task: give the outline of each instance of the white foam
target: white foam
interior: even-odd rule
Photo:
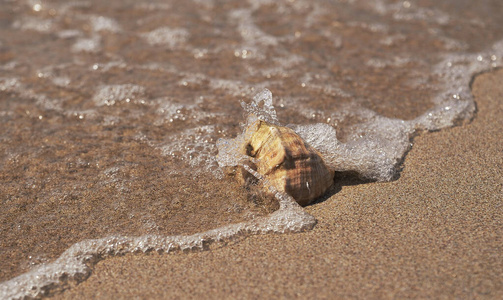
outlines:
[[[162,142],[148,142],[150,146],[154,147],[161,150],[162,155],[186,162],[190,170],[179,168],[170,171],[174,174],[181,174],[189,172],[195,174],[205,172],[212,173],[215,177],[219,178],[223,176],[222,172],[218,167],[216,156],[217,151],[215,137],[217,133],[218,129],[216,125],[205,125],[186,129],[177,134],[166,136]]]
[[[336,139],[336,130],[327,124],[296,125],[292,124],[288,125],[312,146],[321,152],[328,165],[338,172],[352,171],[357,173],[363,178],[381,181],[391,181],[398,175],[400,164],[403,160],[406,153],[412,145],[411,140],[418,131],[425,130],[437,130],[453,126],[463,121],[471,119],[475,112],[475,104],[470,89],[470,82],[475,74],[502,65],[503,49],[503,42],[499,42],[486,52],[475,54],[452,55],[447,57],[434,68],[436,73],[443,82],[445,89],[433,99],[435,106],[417,118],[409,121],[384,117],[368,109],[350,107],[346,110],[330,117],[334,119],[342,119],[349,114],[357,117],[362,121],[348,128],[347,142],[343,143]],[[272,93],[266,89],[256,95],[250,104],[241,104],[248,115],[247,125],[257,119],[262,119],[272,123],[279,124],[272,101]],[[217,145],[219,149],[218,161],[220,166],[236,166],[244,159],[238,150],[244,138],[241,134],[234,139],[221,140]]]
[[[448,24],[451,18],[448,14],[440,10],[422,7],[418,4],[414,2],[406,1],[401,1],[390,3],[388,4],[381,0],[376,1],[368,1],[367,5],[368,4],[373,10],[382,15],[391,14],[395,20],[404,21],[418,20],[423,21],[444,25]]]
[[[93,100],[97,106],[109,106],[114,105],[119,102],[125,101],[128,102],[136,100],[143,96],[145,92],[145,88],[141,86],[132,84],[122,84],[120,85],[105,85],[101,86],[93,96]]]
[[[21,84],[18,78],[10,78],[0,77],[0,91],[8,91],[6,92],[16,91],[20,90]]]
[[[12,25],[14,29],[27,30],[31,30],[36,31],[42,33],[50,33],[54,26],[53,21],[49,19],[43,19],[36,17],[25,17],[20,20],[16,20]]]
[[[62,39],[69,39],[82,36],[83,34],[80,30],[70,29],[68,30],[64,30],[57,32],[57,36]]]
[[[101,38],[98,36],[92,36],[94,37],[86,38],[80,38],[76,41],[72,47],[72,51],[75,52],[82,52],[95,53],[101,50]]]
[[[185,44],[189,37],[189,31],[183,28],[160,27],[150,32],[143,34],[142,36],[149,44],[153,46],[160,45],[164,45],[170,48],[175,48],[181,46]]]
[[[275,124],[279,124],[275,109],[272,103],[272,93],[268,89],[264,89],[255,95],[251,103],[247,105],[244,101],[240,103],[247,114],[249,119],[248,124],[252,123],[257,118],[264,121]]]
[[[399,2],[394,4],[389,5],[388,7],[393,13],[393,18],[396,20],[403,20],[407,21],[414,20],[418,20],[436,23],[440,25],[446,25],[450,22],[451,18],[448,14],[439,10],[421,7],[418,5],[411,5],[405,8],[402,3]]]
[[[200,99],[196,100],[195,103],[184,103],[176,102],[172,99],[168,97],[164,97],[151,101],[158,104],[158,108],[156,111],[161,117],[153,123],[159,125],[165,122],[196,122],[203,121],[209,118],[214,118],[222,115],[219,113],[215,113],[206,111],[201,109],[199,105],[202,100]]]
[[[221,79],[209,79],[209,87],[213,89],[221,89],[227,91],[230,95],[237,96],[244,96],[248,94],[249,94],[252,89],[252,86],[250,85],[237,80]]]
[[[401,120],[389,119],[375,115],[372,121],[362,125],[366,130],[366,136],[346,143],[342,143],[336,139],[336,130],[328,124],[296,125],[287,125],[298,133],[309,144],[321,152],[328,165],[336,171],[356,171],[363,177],[383,181],[390,181],[396,173],[396,167],[409,147],[410,126]],[[248,115],[246,126],[259,119],[276,124],[279,124],[272,101],[272,93],[266,89],[256,95],[250,104],[242,104]],[[233,139],[223,139],[216,143],[219,151],[217,159],[220,166],[238,166],[245,158],[239,151],[245,138],[244,133]]]
[[[412,61],[410,58],[400,57],[397,56],[392,59],[386,60],[374,58],[367,60],[366,65],[371,67],[378,68],[385,68],[390,66],[395,67],[402,67],[408,64]]]
[[[15,93],[21,97],[34,100],[37,106],[45,110],[49,110],[62,111],[62,100],[60,99],[48,97],[47,95],[37,92],[30,88],[24,84],[17,78],[0,78],[0,91],[6,91]]]
[[[335,129],[329,125],[320,123],[311,125],[290,125],[299,135],[322,154],[327,164],[333,169],[340,172],[351,171],[357,172],[361,177],[381,181],[388,181],[393,179],[396,174],[398,165],[406,151],[410,148],[409,136],[410,132],[410,127],[404,121],[395,119],[389,119],[382,117],[382,119],[360,126],[366,129],[367,134],[359,138],[343,143],[337,140]]]
[[[339,87],[338,83],[331,82],[328,84],[321,84],[317,81],[324,80],[329,80],[328,76],[324,75],[314,74],[308,72],[303,75],[300,81],[300,85],[304,88],[314,91],[320,92],[326,95],[334,97],[348,98],[352,97],[352,94],[344,90]],[[299,112],[308,117],[315,111],[305,111],[310,109],[308,105]],[[291,98],[296,102],[296,105],[302,105],[303,100]]]
[[[172,7],[170,4],[164,3],[137,3],[133,6],[137,9],[141,9],[151,11],[167,10],[171,8]]]
[[[51,77],[51,81],[57,86],[63,87],[67,87],[71,82],[70,78],[66,76],[62,76],[56,77],[52,76],[54,77]]]
[[[107,17],[101,16],[91,16],[90,19],[90,23],[93,31],[98,32],[102,31],[117,32],[121,31],[121,28],[117,21],[113,19]]]

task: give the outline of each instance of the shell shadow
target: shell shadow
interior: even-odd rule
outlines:
[[[350,171],[346,172],[335,172],[334,179],[334,183],[328,191],[322,196],[318,198],[312,202],[307,206],[315,205],[323,202],[330,198],[334,195],[341,191],[343,186],[353,186],[362,184],[366,184],[376,182],[376,180],[364,179],[356,172]]]

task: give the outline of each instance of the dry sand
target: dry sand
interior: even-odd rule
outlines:
[[[299,234],[267,235],[249,237],[243,241],[214,250],[187,254],[152,255],[130,255],[108,259],[97,264],[92,274],[86,281],[56,297],[68,299],[113,298],[319,298],[463,298],[503,298],[503,171],[503,69],[495,72],[481,75],[474,81],[473,90],[479,110],[476,118],[472,123],[443,131],[423,134],[416,138],[414,146],[406,158],[400,178],[394,182],[346,185],[329,199],[305,208],[318,219],[318,225],[311,231]]]

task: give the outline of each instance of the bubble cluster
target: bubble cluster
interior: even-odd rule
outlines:
[[[222,131],[216,126],[210,125],[187,129],[178,134],[167,137],[163,142],[155,144],[155,147],[161,149],[163,155],[176,160],[184,161],[191,168],[191,172],[212,172],[217,178],[222,176],[221,170],[218,167],[216,159],[217,150],[216,143],[219,135],[222,136]],[[178,170],[173,170],[174,173],[185,172],[188,170],[180,169]]]

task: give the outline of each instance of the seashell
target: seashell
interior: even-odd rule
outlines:
[[[251,157],[250,162],[255,165],[251,167],[264,177],[268,183],[279,191],[287,193],[291,196],[301,205],[306,205],[316,198],[324,194],[333,183],[334,172],[327,167],[320,153],[310,146],[290,128],[276,125],[261,120],[257,120],[246,128],[244,136],[244,142],[240,150],[241,154]],[[248,172],[242,171],[241,174],[244,178]]]

